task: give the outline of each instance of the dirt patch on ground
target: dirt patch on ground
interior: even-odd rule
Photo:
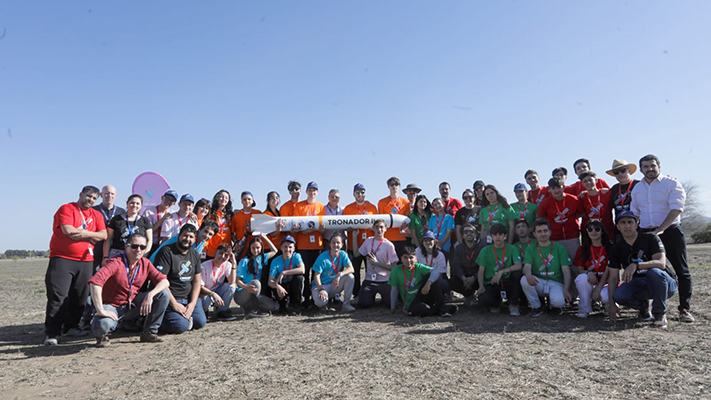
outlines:
[[[0,398],[56,398],[79,399],[104,398],[205,398],[212,399],[266,398],[285,399],[347,398],[370,399],[433,398],[492,399],[551,398],[574,399],[711,398],[710,376],[711,332],[708,325],[711,312],[711,245],[688,246],[694,286],[692,310],[698,322],[684,325],[671,317],[668,331],[654,330],[637,321],[633,310],[624,310],[622,319],[612,324],[598,314],[580,321],[571,310],[562,316],[512,317],[504,314],[492,315],[478,309],[465,309],[451,319],[437,318],[418,319],[399,314],[391,315],[386,309],[360,310],[351,315],[333,314],[208,323],[204,329],[166,338],[163,344],[140,344],[136,335],[122,332],[113,336],[110,348],[96,349],[90,339],[62,340],[58,347],[42,347],[45,294],[43,278],[47,260],[0,261]],[[669,300],[670,317],[676,316],[677,296]]]

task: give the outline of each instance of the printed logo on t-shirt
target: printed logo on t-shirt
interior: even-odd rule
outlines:
[[[554,221],[557,223],[562,224],[568,221],[567,215],[570,209],[566,208],[561,212],[556,212],[556,217]]]
[[[189,260],[184,262],[180,265],[178,276],[179,275],[181,281],[184,282],[190,281],[193,277],[188,275],[187,276],[183,276],[189,273],[191,269],[191,263]]]

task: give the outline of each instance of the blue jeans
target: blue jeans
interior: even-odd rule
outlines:
[[[647,270],[646,276],[635,277],[629,282],[621,284],[614,292],[614,300],[618,303],[639,310],[646,310],[648,300],[652,298],[652,312],[655,316],[667,313],[666,300],[673,296],[677,290],[677,282],[663,270],[656,268]]]
[[[173,334],[179,334],[188,330],[189,320],[181,314],[169,307],[168,307],[165,313],[162,324],[160,327],[161,332]],[[192,315],[193,323],[193,329],[199,329],[205,326],[207,321],[203,306],[198,302],[195,307]],[[189,303],[187,299],[176,299],[177,302],[185,306]]]
[[[217,308],[217,312],[223,312],[228,310],[234,294],[236,289],[227,282],[224,282],[217,287],[217,288],[213,290],[224,302],[224,306]],[[210,306],[214,304],[214,299],[210,296],[206,296],[201,299],[204,312],[207,313]]]
[[[143,330],[145,332],[157,333],[162,322],[169,302],[169,294],[167,289],[160,292],[154,296],[151,311],[146,317]],[[106,304],[103,305],[104,310],[115,312],[119,319],[129,319],[139,316],[140,308],[148,292],[140,292],[133,301],[134,307],[130,310],[127,305],[116,307]],[[100,338],[109,333],[113,332],[116,328],[119,322],[107,317],[100,317],[95,315],[92,324],[92,336]]]

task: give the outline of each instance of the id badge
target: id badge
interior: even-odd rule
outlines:
[[[501,290],[500,295],[501,293],[501,299],[506,300],[507,298],[507,292],[505,290]]]
[[[377,274],[375,273],[374,272],[371,276],[372,280],[375,281],[377,277]]]
[[[489,235],[487,235],[487,244],[492,244],[493,242],[493,240],[491,236]]]
[[[88,250],[90,255],[93,256],[94,256],[94,254],[93,247],[89,247]]]
[[[544,294],[545,296],[549,296],[550,294],[550,287],[547,282],[544,285]]]
[[[315,237],[314,235],[310,235],[309,239],[310,241],[310,243],[315,243]]]
[[[202,260],[206,259],[207,256],[206,251],[203,251],[200,255],[200,257]]]
[[[367,239],[367,233],[363,232],[362,235],[362,239],[365,240]]]

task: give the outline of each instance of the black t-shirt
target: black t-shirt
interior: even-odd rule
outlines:
[[[115,205],[113,209],[109,210],[104,207],[102,203],[93,207],[96,210],[100,212],[104,216],[105,224],[108,228],[110,222],[113,217],[117,216],[121,216],[125,214],[126,210],[122,208]]]
[[[157,253],[154,264],[157,269],[167,276],[173,296],[177,300],[189,298],[192,287],[193,276],[201,274],[201,269],[200,256],[195,249],[191,247],[184,255],[178,250],[177,243],[173,243],[162,248]]]
[[[611,209],[613,209],[616,217],[620,213],[625,210],[630,210],[630,206],[632,198],[631,193],[632,190],[637,183],[639,183],[639,180],[632,180],[631,182],[626,184],[622,185],[618,183],[612,186],[611,190],[612,196],[610,197],[611,205]]]
[[[136,221],[127,222],[125,215],[120,216],[114,216],[111,220],[108,227],[114,230],[113,239],[110,247],[113,249],[125,250],[125,243],[129,235],[133,233],[139,233],[147,236],[146,231],[152,228],[152,225],[147,217],[139,216]]]
[[[636,259],[643,261],[649,261],[653,259],[653,255],[659,253],[666,253],[662,242],[657,235],[649,233],[638,233],[638,236],[633,245],[629,245],[624,239],[614,244],[610,249],[610,255],[609,268],[623,269],[630,265]],[[634,274],[635,277],[642,277],[646,275],[646,270],[638,270]],[[666,266],[665,270],[670,276],[675,277],[674,273]]]
[[[478,212],[475,212],[476,207],[471,209],[465,207],[458,210],[454,218],[456,226],[461,226],[468,222],[472,223],[476,226],[478,224],[477,220],[478,216]]]

